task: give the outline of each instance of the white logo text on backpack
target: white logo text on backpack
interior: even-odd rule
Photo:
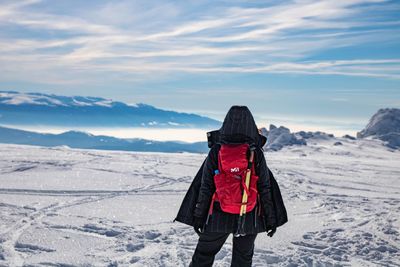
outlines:
[[[230,172],[231,170],[231,173],[235,173],[240,171],[239,167],[233,167],[235,168],[231,168]]]

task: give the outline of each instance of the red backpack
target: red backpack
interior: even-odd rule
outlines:
[[[214,201],[219,201],[222,211],[233,214],[240,214],[242,202],[243,190],[246,190],[247,196],[247,206],[246,211],[248,212],[254,209],[257,203],[258,194],[257,187],[257,183],[258,177],[255,172],[254,164],[251,164],[251,175],[249,188],[246,188],[245,181],[249,162],[247,158],[249,148],[249,144],[223,144],[219,150],[218,159],[218,170],[215,171],[214,179],[216,190],[212,198],[209,213],[211,216]]]

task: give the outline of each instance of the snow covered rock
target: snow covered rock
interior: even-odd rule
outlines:
[[[267,150],[272,150],[276,151],[281,149],[285,146],[298,145],[306,145],[306,141],[302,139],[298,139],[295,135],[296,134],[291,133],[289,129],[283,126],[277,127],[271,123],[267,138],[267,142],[265,146]]]
[[[400,133],[396,133],[392,132],[390,133],[381,135],[377,137],[379,139],[386,142],[386,146],[390,147],[395,149],[400,148]]]
[[[314,132],[308,131],[309,132],[301,131],[296,133],[296,134],[300,136],[304,139],[308,139],[312,138],[324,140],[327,140],[331,138],[334,138],[334,135],[319,131]]]
[[[365,128],[361,131],[357,133],[357,138],[363,138],[371,136],[372,138],[376,138],[385,141],[387,146],[393,148],[400,148],[400,109],[392,108],[388,108],[384,109],[379,109],[377,113],[374,114]]]
[[[350,135],[346,134],[342,136],[344,137],[342,138],[345,138],[351,140],[356,140],[356,138]]]
[[[267,137],[267,142],[264,148],[267,150],[271,150],[276,151],[281,149],[285,146],[298,145],[307,145],[307,139],[314,139],[315,141],[320,140],[332,140],[332,139],[336,140],[334,135],[327,133],[319,131],[312,132],[310,131],[302,131],[291,133],[289,129],[281,125],[279,128],[272,124],[271,123],[268,131],[265,127],[259,128],[260,134],[261,134]]]
[[[263,127],[259,129],[260,134],[266,137],[268,137],[268,135],[269,131],[264,127]]]

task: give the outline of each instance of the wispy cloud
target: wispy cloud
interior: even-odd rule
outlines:
[[[144,73],[154,77],[167,73],[209,73],[213,72],[234,73],[290,73],[304,75],[332,75],[374,77],[388,79],[400,79],[400,59],[358,58],[344,59],[340,57],[331,60],[319,59],[315,56],[331,49],[347,47],[356,49],[366,43],[373,44],[399,41],[399,17],[394,15],[400,10],[400,3],[382,0],[290,1],[263,7],[238,2],[214,4],[214,2],[202,3],[201,8],[190,1],[179,4],[166,4],[162,1],[151,1],[141,4],[130,1],[100,1],[81,12],[77,9],[64,9],[52,1],[11,1],[3,3],[0,13],[0,61],[2,73],[0,79],[32,79],[45,76],[63,82],[96,80],[98,75],[115,77],[115,73],[126,73],[118,77],[124,79],[140,79]]]

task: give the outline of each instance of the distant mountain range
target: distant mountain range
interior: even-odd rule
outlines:
[[[203,128],[212,129],[220,126],[221,122],[210,118],[194,114],[184,113],[159,109],[153,106],[141,103],[133,105],[129,105],[124,103],[98,97],[72,96],[73,97],[38,93],[22,93],[14,91],[0,91],[0,124],[7,125],[31,125],[73,127],[79,126],[92,127],[129,127],[174,128]]]
[[[35,125],[72,126],[135,127],[163,127],[174,128],[205,127],[212,129],[217,129],[221,126],[221,122],[199,115],[162,110],[145,104],[130,105],[101,98],[93,97],[70,97],[31,93],[27,94],[9,91],[0,91],[0,124],[15,125]],[[83,132],[69,131],[59,134],[46,134],[20,130],[0,126],[0,143],[23,144],[45,146],[66,146],[74,148],[135,151],[170,152],[187,152],[204,153],[208,151],[207,142],[188,143],[172,141],[155,141],[137,138],[133,139],[125,139],[106,136],[98,136]],[[354,137],[347,135],[342,137],[354,140],[358,138],[370,138],[383,140],[386,146],[395,149],[400,148],[400,109],[380,109],[370,120],[367,126]],[[308,139],[331,140],[333,145],[341,145],[340,141],[334,135],[321,132],[307,132],[303,131],[291,133],[289,129],[283,126],[277,127],[271,124],[269,129],[261,128],[260,132],[268,138],[264,150],[279,150],[286,146],[299,145],[307,145]]]
[[[185,142],[165,141],[162,142],[136,138],[134,139],[124,139],[107,136],[96,135],[75,131],[70,131],[59,134],[46,134],[27,131],[3,127],[0,126],[0,143],[32,145],[51,147],[56,146],[67,146],[73,148],[95,149],[110,150],[136,151],[157,152],[181,152],[204,153],[208,151],[207,142],[183,143]]]

